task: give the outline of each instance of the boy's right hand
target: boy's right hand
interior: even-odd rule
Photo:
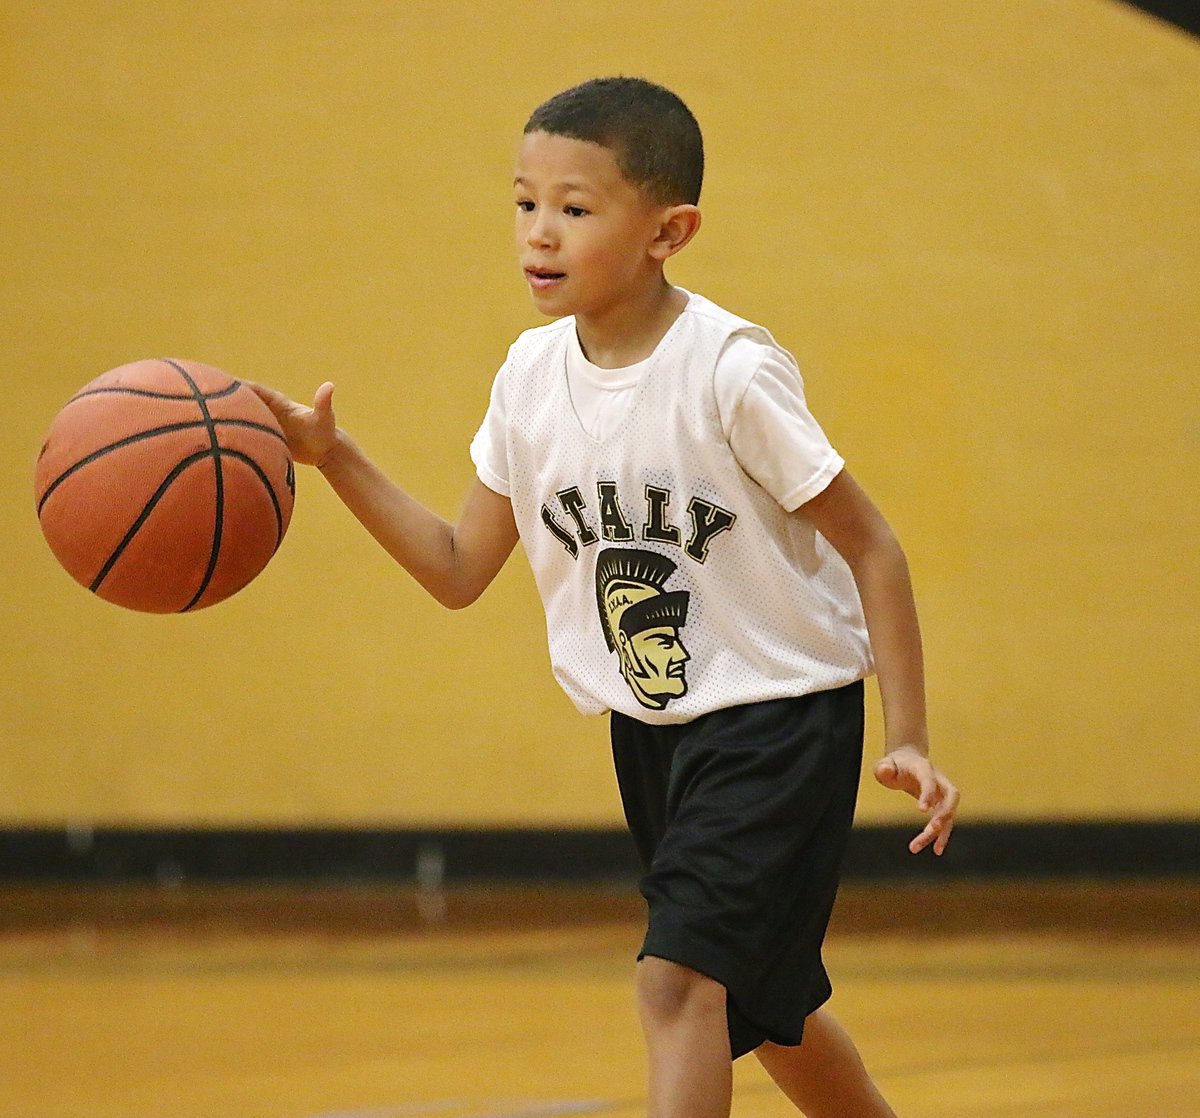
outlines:
[[[316,390],[312,408],[296,403],[278,391],[250,381],[243,382],[265,402],[280,424],[293,458],[299,463],[320,466],[337,445],[337,429],[332,404],[333,384],[327,381]]]

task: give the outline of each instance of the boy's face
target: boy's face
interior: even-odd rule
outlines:
[[[661,283],[661,260],[650,251],[670,207],[653,203],[644,192],[624,177],[611,150],[601,145],[538,131],[525,135],[518,152],[514,183],[516,207],[516,242],[519,259],[537,309],[552,318],[570,314],[596,318]]]

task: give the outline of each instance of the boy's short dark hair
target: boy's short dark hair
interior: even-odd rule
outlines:
[[[640,78],[614,77],[591,80],[559,93],[534,110],[524,128],[524,134],[540,131],[598,144],[611,149],[624,176],[661,204],[698,203],[702,184],[704,159],[702,136],[696,119],[678,95],[663,87]]]

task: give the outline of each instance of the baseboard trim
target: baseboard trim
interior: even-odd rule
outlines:
[[[188,881],[406,881],[431,884],[478,879],[575,883],[636,878],[638,871],[631,841],[622,829],[582,829],[200,828],[46,827],[0,828],[0,881],[159,881],[167,884]],[[945,857],[913,856],[905,849],[913,830],[898,826],[862,826],[855,829],[845,864],[846,879],[1021,877],[1200,877],[1200,821],[1138,822],[962,822]]]

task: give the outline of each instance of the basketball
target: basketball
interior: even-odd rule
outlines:
[[[106,601],[134,610],[157,613],[187,612],[213,605],[242,589],[261,572],[280,545],[289,524],[294,500],[294,466],[282,432],[270,410],[250,388],[218,369],[195,361],[152,359],[125,364],[94,379],[69,400],[54,419],[36,463],[35,481],[36,508],[42,531],[56,559],[73,578]]]

